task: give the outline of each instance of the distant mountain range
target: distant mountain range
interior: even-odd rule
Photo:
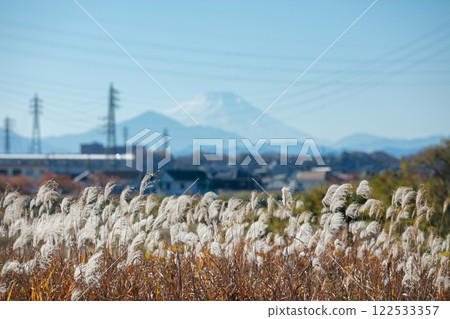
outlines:
[[[390,139],[367,134],[354,134],[341,139],[332,145],[329,146],[339,151],[361,151],[366,152],[383,151],[394,156],[399,157],[414,154],[426,147],[439,144],[441,140],[445,138],[445,136],[433,136],[425,138],[407,139]]]
[[[143,129],[147,128],[162,133],[166,130],[172,138],[170,142],[174,153],[191,153],[192,138],[216,138],[221,137],[227,139],[240,137],[238,135],[224,130],[201,126],[195,126],[187,127],[168,117],[151,111],[148,111],[127,121],[119,122],[116,126],[117,137],[122,137],[123,128],[127,126],[129,137],[134,135]],[[43,153],[76,153],[80,152],[80,145],[94,142],[105,143],[106,137],[104,128],[97,128],[78,134],[72,134],[43,138],[42,143]],[[14,146],[12,152],[27,152],[32,140],[13,134],[12,139]]]
[[[315,142],[323,153],[346,151],[362,151],[366,152],[383,151],[398,157],[413,154],[425,147],[439,143],[444,136],[435,136],[417,139],[392,139],[379,137],[367,134],[356,134],[348,136],[334,143],[320,139],[300,130],[289,126],[266,114],[254,125],[249,125],[261,114],[260,110],[233,93],[211,93],[200,95],[191,100],[181,103],[182,107],[198,121],[199,126],[184,112],[177,107],[169,110],[164,114],[148,111],[131,119],[117,124],[117,132],[122,132],[123,127],[128,127],[129,137],[146,128],[163,133],[165,129],[172,138],[170,142],[174,154],[188,154],[192,152],[192,138],[221,138],[225,140],[223,148],[227,149],[227,139],[238,138],[248,138],[254,143],[260,138],[297,138],[300,142],[305,138],[315,138]],[[82,133],[42,138],[43,153],[79,153],[81,143],[104,142],[106,137],[102,128],[96,128]],[[31,143],[30,139],[12,133],[12,153],[27,153]],[[274,151],[276,148],[265,145],[261,151]],[[238,143],[238,151],[243,149],[243,145]],[[0,129],[0,136],[4,137],[4,131]],[[3,149],[3,137],[1,143]]]

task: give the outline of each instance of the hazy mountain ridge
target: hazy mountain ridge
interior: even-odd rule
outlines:
[[[219,138],[224,140],[224,149],[227,149],[228,139],[235,138],[249,138],[254,145],[261,138],[297,138],[300,146],[288,148],[293,152],[298,152],[304,138],[314,138],[319,149],[324,153],[347,151],[361,151],[366,152],[383,151],[398,157],[413,154],[427,146],[438,144],[444,136],[433,136],[424,138],[408,139],[392,139],[363,133],[353,134],[345,137],[334,143],[316,138],[312,135],[293,128],[266,114],[253,126],[249,125],[261,114],[261,111],[240,97],[230,92],[222,93],[216,92],[196,96],[196,97],[180,104],[181,106],[199,122],[200,127],[184,112],[177,107],[168,111],[164,114],[148,111],[126,121],[118,122],[116,129],[116,145],[124,145],[123,128],[127,126],[129,138],[145,128],[160,132],[167,131],[172,138],[170,142],[174,154],[188,154],[192,152],[192,138]],[[80,144],[96,142],[104,144],[106,140],[105,128],[98,127],[82,133],[48,137],[42,139],[42,149],[44,153],[80,153]],[[16,153],[26,153],[30,151],[31,139],[13,133],[11,135],[11,152]],[[261,152],[276,151],[280,148],[265,145],[261,148]],[[0,128],[1,150],[4,153],[4,132]],[[244,150],[242,144],[238,142],[238,152]]]
[[[441,140],[446,137],[442,135],[439,135],[422,138],[408,139],[388,138],[362,133],[358,133],[347,136],[330,146],[331,147],[343,151],[360,151],[369,152],[380,151],[380,150],[393,155],[399,157],[416,153],[420,150],[428,146],[439,144]]]

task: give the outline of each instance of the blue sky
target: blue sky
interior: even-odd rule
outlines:
[[[79,1],[180,103],[202,93],[217,91],[232,91],[263,110],[307,68],[372,1],[113,1]],[[268,113],[273,116],[312,135],[335,140],[350,134],[362,132],[388,137],[411,138],[450,133],[450,1],[396,1],[380,0]],[[106,114],[108,85],[112,81],[120,93],[120,106],[116,116],[118,121],[128,119],[148,110],[164,112],[175,104],[71,1],[0,1],[0,116],[14,118],[14,131],[24,136],[31,136],[31,119],[29,101],[36,91],[43,100],[42,135],[48,136],[85,131],[102,124]]]

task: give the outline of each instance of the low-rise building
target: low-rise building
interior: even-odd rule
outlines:
[[[187,194],[204,193],[209,190],[209,179],[207,175],[204,171],[198,170],[180,170],[164,170],[159,172],[158,180],[156,190],[157,194],[176,195]]]
[[[109,175],[113,175],[121,177],[134,178],[138,178],[141,173],[132,168],[126,167],[126,159],[133,156],[125,154],[112,156],[101,154],[0,154],[0,173],[9,177],[13,176],[22,175],[34,179],[39,179],[47,172],[52,172],[58,174],[67,174],[74,178],[89,171],[90,172],[102,172]]]

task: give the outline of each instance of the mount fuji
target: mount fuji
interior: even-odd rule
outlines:
[[[230,92],[214,92],[211,93],[199,95],[188,101],[181,103],[181,106],[186,112],[181,111],[179,107],[175,107],[167,111],[165,115],[187,126],[196,126],[197,124],[190,118],[189,113],[202,126],[210,127],[234,133],[244,138],[248,138],[254,142],[261,138],[297,138],[299,141],[312,136],[296,128],[291,127],[269,115],[265,113],[253,126],[252,124],[262,112],[251,104],[235,94]]]

